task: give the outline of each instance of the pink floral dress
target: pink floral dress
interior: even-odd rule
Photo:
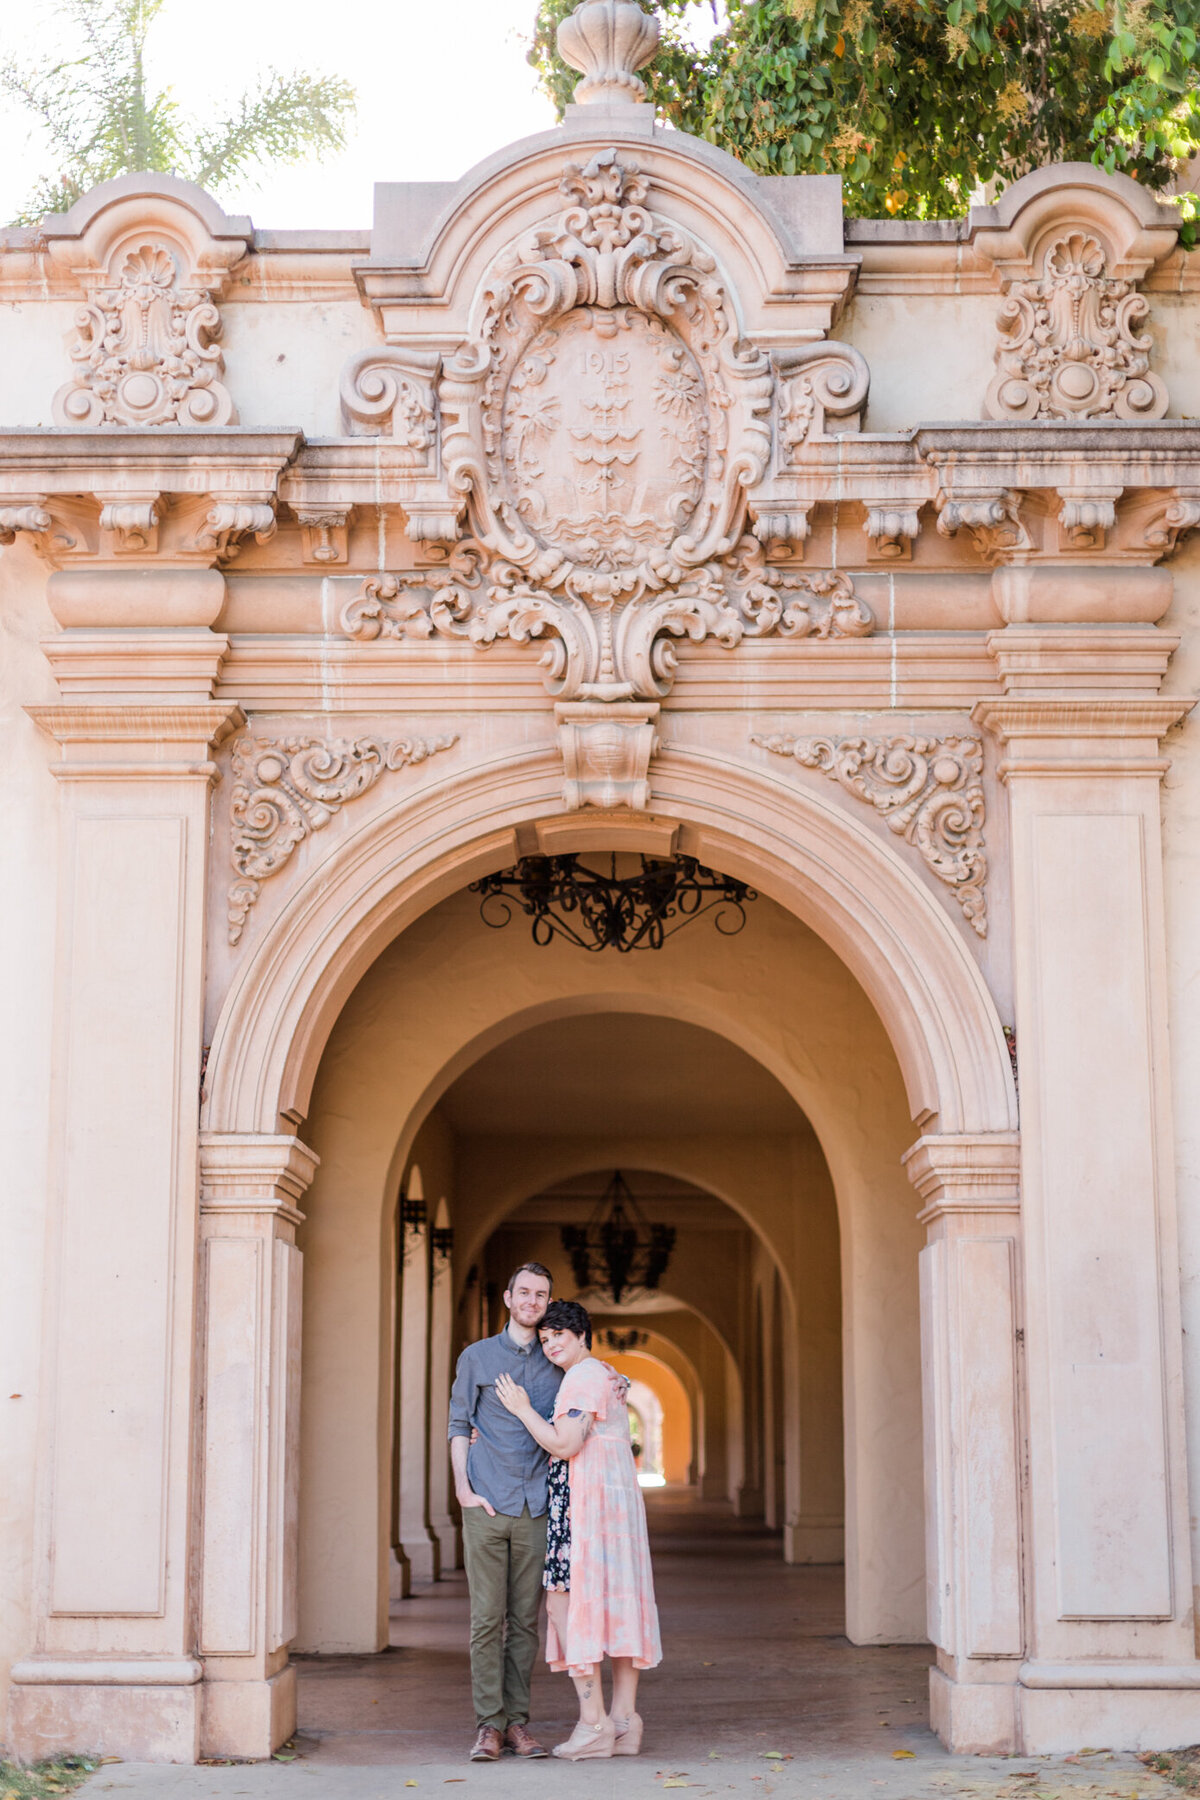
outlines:
[[[631,1448],[627,1409],[610,1366],[590,1356],[567,1371],[559,1387],[554,1414],[556,1422],[572,1411],[590,1415],[593,1424],[580,1452],[569,1461],[570,1505],[570,1581],[566,1645],[561,1644],[553,1621],[547,1626],[547,1656],[552,1668],[581,1676],[607,1656],[631,1657],[638,1669],[654,1668],[662,1658],[644,1505]]]

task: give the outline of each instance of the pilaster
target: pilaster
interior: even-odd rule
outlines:
[[[294,1241],[300,1202],[319,1160],[294,1136],[204,1133],[201,1142],[201,1301],[198,1352],[202,1401],[197,1439],[199,1619],[198,1648],[204,1664],[199,1748],[204,1756],[268,1757],[296,1728],[295,1676],[286,1650],[296,1631],[299,1419],[302,1256]]]
[[[429,1530],[437,1542],[439,1573],[460,1567],[459,1532],[450,1511],[451,1477],[447,1436],[450,1391],[453,1374],[452,1340],[454,1319],[453,1252],[453,1229],[436,1223],[431,1234],[431,1259],[429,1384],[428,1506]]]
[[[1020,623],[992,637],[1004,693],[977,706],[974,716],[996,739],[1010,810],[1016,1035],[1021,1095],[1021,1181],[1029,1456],[1027,1632],[1017,1700],[1017,1747],[1028,1754],[1070,1748],[1090,1718],[1103,1740],[1136,1747],[1195,1735],[1194,1660],[1169,1083],[1160,822],[1161,739],[1194,703],[1155,692],[1174,642],[1145,620],[1116,625],[1129,570],[1094,567],[1095,621]]]
[[[430,1243],[425,1199],[411,1194],[400,1202],[399,1241],[400,1261],[400,1307],[397,1335],[397,1405],[395,1490],[396,1494],[395,1561],[393,1567],[393,1598],[407,1597],[414,1583],[428,1583],[438,1579],[440,1544],[429,1523],[428,1462],[430,1439],[429,1374],[430,1322]]]
[[[212,749],[241,721],[238,708],[209,700],[204,692],[149,703],[123,693],[29,709],[56,746],[52,768],[60,786],[61,852],[50,1149],[46,1401],[40,1447],[40,1533],[33,1650],[14,1668],[8,1734],[15,1753],[29,1759],[84,1745],[128,1758],[193,1761],[200,1742],[200,1694],[188,1577],[191,1543],[194,1312],[196,1300],[197,1124],[202,1025],[205,881]]]
[[[927,1619],[938,1660],[930,1672],[932,1720],[944,1742],[955,1751],[1002,1754],[1017,1748],[1015,1689],[1024,1646],[1021,1495],[1022,1480],[1019,1140],[1016,1134],[924,1135],[903,1159],[920,1197],[928,1241],[920,1256],[923,1406],[925,1442]]]

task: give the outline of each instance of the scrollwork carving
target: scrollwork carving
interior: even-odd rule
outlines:
[[[393,454],[399,466],[426,467],[437,437],[433,382],[437,372],[438,358],[386,349],[372,349],[355,356],[342,372],[339,389],[344,424],[351,435],[388,437],[396,447]]]
[[[1138,333],[1149,313],[1149,304],[1130,281],[1106,275],[1108,253],[1097,237],[1080,228],[1055,238],[1044,255],[1041,279],[1013,281],[997,316],[996,372],[984,403],[987,417],[1025,420],[1112,417],[1129,420],[1161,418],[1170,402],[1165,385],[1150,369],[1151,342]]]
[[[1200,527],[1200,493],[1178,492],[1152,516],[1143,533],[1144,544],[1166,555],[1173,554],[1181,538]]]
[[[260,894],[262,883],[281,869],[304,839],[328,825],[346,803],[368,791],[385,772],[420,763],[457,742],[457,733],[430,739],[400,739],[389,742],[375,738],[331,742],[318,738],[263,739],[245,736],[234,745],[232,763],[232,860],[239,877],[228,890],[228,939],[232,946],[239,942],[248,912]]]
[[[871,545],[873,554],[883,560],[897,560],[910,558],[912,544],[920,530],[919,508],[914,506],[895,506],[884,503],[868,506],[863,529]]]
[[[184,285],[175,252],[162,243],[147,242],[127,253],[114,283],[91,288],[86,304],[76,313],[76,337],[70,351],[75,376],[55,395],[54,412],[59,423],[85,427],[224,426],[234,422],[234,402],[221,380],[223,361],[217,344],[222,324],[210,287]]]
[[[435,636],[464,639],[484,648],[500,639],[521,642],[543,639],[548,688],[559,698],[659,700],[669,692],[676,672],[675,639],[700,643],[709,638],[732,649],[746,636],[817,639],[864,637],[874,630],[873,614],[855,592],[851,577],[839,571],[802,571],[771,566],[759,541],[747,534],[726,561],[695,570],[689,581],[621,609],[568,607],[524,581],[518,569],[491,556],[476,539],[460,542],[442,568],[370,577],[341,611],[340,626],[347,636],[367,641],[381,637],[419,641]],[[620,684],[620,694],[588,692],[591,687]],[[600,684],[587,679],[598,669]]]
[[[752,741],[774,754],[791,757],[805,767],[819,770],[874,808],[894,832],[916,848],[931,871],[952,889],[968,923],[981,938],[987,935],[985,884],[988,868],[984,845],[985,801],[982,783],[983,755],[980,739],[962,736],[897,736],[888,739],[774,736],[755,736]]]
[[[780,458],[786,466],[799,460],[803,445],[811,439],[822,438],[834,431],[845,433],[859,431],[869,392],[869,368],[861,353],[850,345],[821,341],[775,356],[779,377],[779,420]]]
[[[34,502],[0,505],[0,545],[12,545],[18,533],[27,533],[36,538],[50,531],[54,522],[51,513],[41,504]]]
[[[1006,553],[1031,549],[1031,540],[1020,518],[1020,495],[1010,489],[997,494],[957,498],[940,495],[937,501],[937,532],[944,537],[954,537],[961,529],[967,531],[980,555],[989,561],[996,561]]]
[[[216,500],[211,505],[195,538],[193,547],[198,550],[212,552],[221,560],[231,559],[237,555],[241,539],[252,534],[260,544],[269,541],[277,527],[273,498],[269,495]]]

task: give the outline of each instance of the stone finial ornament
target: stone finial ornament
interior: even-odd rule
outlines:
[[[634,72],[652,60],[659,44],[660,26],[657,18],[632,0],[584,0],[557,26],[557,50],[569,66],[580,71],[585,78],[573,89],[576,103],[610,106],[636,104],[645,100],[645,87]]]

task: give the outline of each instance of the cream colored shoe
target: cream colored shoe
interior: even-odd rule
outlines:
[[[575,1761],[596,1758],[609,1758],[613,1756],[616,1735],[612,1720],[607,1717],[597,1726],[588,1726],[581,1721],[566,1742],[553,1748],[552,1755],[563,1759]]]
[[[633,1713],[627,1721],[613,1719],[616,1740],[612,1751],[613,1756],[635,1756],[640,1753],[643,1731],[643,1721],[640,1715]]]

